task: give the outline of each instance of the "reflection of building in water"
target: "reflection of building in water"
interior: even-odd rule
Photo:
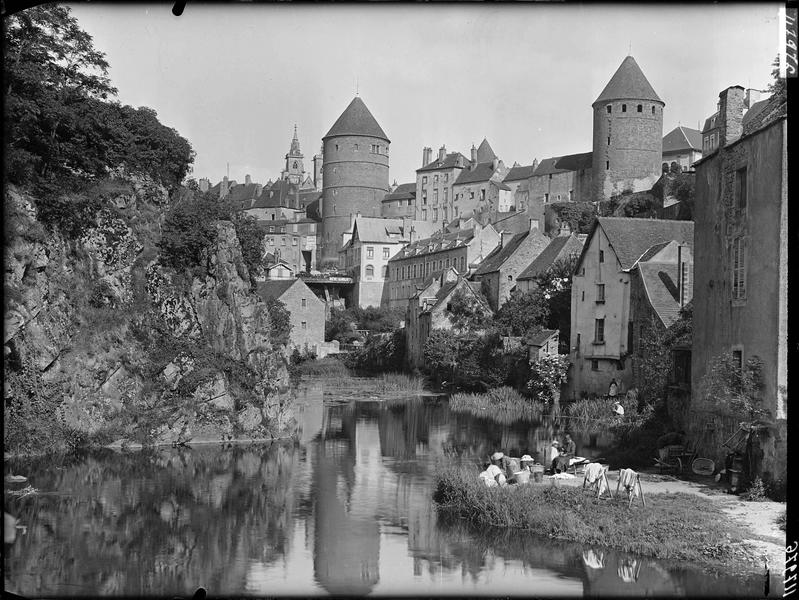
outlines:
[[[363,451],[368,443],[377,446],[370,452],[379,454],[376,433],[363,428],[364,423],[356,423],[355,405],[326,406],[321,440],[315,447],[313,478],[315,490],[314,523],[314,572],[317,582],[331,594],[367,594],[379,580],[379,527],[373,512],[352,509],[364,501],[363,492],[360,488],[369,485],[375,469],[374,458],[367,451],[361,464],[359,450]],[[359,437],[365,438],[359,447]]]
[[[421,444],[426,445],[428,441],[429,423],[425,409],[421,403],[411,401],[406,405],[396,405],[388,407],[380,413],[378,424],[379,429],[380,445],[383,455],[396,458],[413,458],[416,454],[417,445]]]

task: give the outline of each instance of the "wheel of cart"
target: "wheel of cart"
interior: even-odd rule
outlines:
[[[680,445],[674,445],[666,447],[667,452],[662,460],[660,457],[654,459],[655,463],[659,468],[661,474],[667,471],[673,471],[679,474],[683,469],[683,459],[686,455],[684,446]]]

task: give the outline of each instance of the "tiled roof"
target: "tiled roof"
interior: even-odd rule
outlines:
[[[593,104],[606,101],[624,99],[649,100],[663,103],[646,78],[635,60],[632,56],[627,56],[623,61],[608,83]]]
[[[588,239],[585,244],[581,255],[580,262],[590,244],[590,240],[598,227],[602,227],[612,248],[620,262],[622,270],[630,270],[636,263],[653,245],[673,240],[686,244],[693,249],[694,224],[690,221],[627,218],[615,217],[599,217]]]
[[[415,197],[416,189],[416,183],[407,183],[398,185],[394,191],[385,195],[383,202],[395,200],[400,200],[411,199]]]
[[[531,235],[545,240],[548,239],[536,229],[516,234],[506,243],[494,249],[481,263],[474,275],[482,275],[499,270],[506,260],[511,257],[523,242]]]
[[[504,182],[524,180],[532,176],[536,168],[535,164],[525,166],[515,166],[511,168],[503,180]]]
[[[257,283],[257,292],[264,300],[277,298],[278,299],[293,285],[299,281],[296,279],[282,279],[278,280],[269,280]]]
[[[454,185],[486,181],[490,180],[495,172],[493,162],[486,162],[482,163],[477,163],[474,168],[475,169],[466,168],[461,171],[454,183]]]
[[[640,262],[638,267],[647,297],[652,307],[666,327],[671,326],[679,317],[679,294],[677,285],[678,267],[677,263],[662,263]]]
[[[532,279],[536,276],[543,273],[553,265],[558,260],[566,257],[572,254],[579,255],[582,250],[583,245],[574,234],[567,236],[561,236],[554,238],[540,254],[517,276],[517,280],[525,280]]]
[[[357,231],[358,239],[362,242],[388,243],[399,242],[402,233],[402,219],[393,219],[377,217],[356,217],[354,227]],[[391,238],[389,234],[396,234],[400,237]]]
[[[583,153],[543,159],[539,164],[534,173],[535,176],[546,175],[588,169],[592,168],[592,152]]]
[[[340,116],[328,132],[323,138],[323,140],[330,137],[346,135],[357,135],[370,136],[382,139],[388,142],[390,141],[376,120],[360,97],[356,96]]]
[[[459,152],[451,153],[446,155],[443,161],[439,161],[438,158],[417,170],[417,172],[425,171],[429,171],[441,169],[447,169],[457,167],[464,167],[469,164],[469,159]],[[459,157],[461,162],[458,164]]]
[[[538,332],[526,338],[525,341],[528,345],[535,346],[542,346],[550,338],[554,335],[559,333],[559,330],[547,329],[543,329]]]
[[[472,241],[475,233],[473,229],[469,229],[432,236],[415,241],[407,245],[403,249],[390,259],[390,262],[412,256],[424,255],[439,251],[465,245]]]
[[[664,136],[662,143],[662,151],[664,154],[674,152],[679,152],[689,150],[702,150],[702,133],[694,129],[679,126]]]

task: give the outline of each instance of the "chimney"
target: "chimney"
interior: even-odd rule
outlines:
[[[260,184],[256,184],[256,192],[255,196],[257,197],[261,195],[263,188],[264,187]]]
[[[446,154],[446,149],[445,145],[442,145],[439,150],[438,156],[438,160],[442,162],[445,158]]]
[[[762,92],[761,90],[751,89],[751,88],[746,90],[745,100],[744,105],[747,110],[751,108],[754,103],[760,101]]]
[[[719,94],[719,146],[724,147],[740,138],[742,131],[742,122],[744,107],[744,88],[740,86],[731,86]]]
[[[472,167],[476,164],[477,160],[477,150],[474,145],[472,145],[471,150],[471,165]]]
[[[530,218],[532,219],[529,219],[529,228],[528,226],[529,231],[537,230],[538,228],[538,220],[534,219]]]
[[[423,150],[423,156],[422,167],[428,165],[431,161],[432,152],[432,148],[428,147],[424,147]]]
[[[249,185],[250,184],[252,183],[252,180],[250,175],[248,174],[246,175],[245,176],[245,184]]]
[[[690,300],[692,296],[691,290],[690,273],[690,256],[686,250],[687,248],[685,244],[679,244],[677,257],[678,267],[678,300],[680,308],[684,307]]]
[[[464,161],[463,163],[464,156],[459,153],[457,157],[457,159],[456,163],[459,168],[463,168],[464,166]]]
[[[501,246],[502,248],[506,247],[506,246],[514,236],[515,234],[511,231],[507,231],[503,230],[502,232],[501,230]]]
[[[495,171],[496,171],[499,164],[499,159],[495,157],[492,161],[492,170]]]

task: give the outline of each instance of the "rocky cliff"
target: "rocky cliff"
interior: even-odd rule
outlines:
[[[4,353],[5,441],[8,450],[41,450],[56,445],[75,445],[86,440],[101,442],[167,443],[238,437],[269,437],[291,428],[292,415],[283,393],[289,381],[282,357],[269,341],[270,319],[266,306],[252,289],[232,222],[216,221],[216,242],[208,247],[202,268],[179,273],[160,264],[157,243],[169,199],[165,189],[144,181],[127,178],[108,181],[101,190],[106,201],[79,239],[69,240],[43,227],[37,219],[36,199],[10,187],[6,192],[6,244]]]

